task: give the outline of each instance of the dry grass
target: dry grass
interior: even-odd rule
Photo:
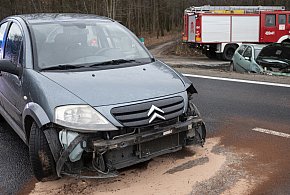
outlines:
[[[164,55],[174,55],[183,57],[187,57],[202,56],[201,50],[191,47],[187,44],[182,42],[182,40],[177,40],[169,49],[162,53]]]

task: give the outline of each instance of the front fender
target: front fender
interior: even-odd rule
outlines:
[[[193,93],[198,93],[196,89],[193,85],[193,84],[188,78],[177,71],[165,63],[159,60],[159,62],[160,62],[172,71],[180,78],[183,83],[185,87],[185,89],[186,91],[189,87],[190,89],[192,94]]]
[[[25,129],[25,118],[28,116],[32,117],[37,124],[39,128],[40,128],[45,125],[51,122],[46,113],[41,106],[36,103],[32,102],[30,102],[26,104],[23,112],[22,119],[23,129]]]

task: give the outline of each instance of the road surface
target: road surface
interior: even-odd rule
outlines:
[[[251,193],[253,194],[290,194],[290,154],[289,150],[290,146],[290,139],[288,138],[263,133],[252,130],[258,128],[272,130],[284,133],[290,134],[290,86],[286,87],[273,86],[227,81],[216,80],[201,78],[190,77],[197,89],[199,93],[196,98],[197,106],[203,114],[204,118],[209,128],[210,136],[215,136],[222,137],[221,143],[228,147],[234,147],[238,150],[246,149],[255,156],[247,165],[246,169],[258,177],[265,177],[268,178]]]

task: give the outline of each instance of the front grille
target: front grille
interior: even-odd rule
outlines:
[[[142,126],[149,125],[149,121],[152,116],[151,114],[149,117],[147,115],[152,105],[154,105],[164,111],[164,113],[156,112],[161,115],[165,118],[165,121],[175,118],[179,116],[183,113],[184,105],[184,101],[182,97],[178,96],[176,97],[159,100],[136,104],[120,107],[112,108],[111,113],[120,123],[126,127],[137,127]],[[164,120],[162,119],[156,118],[150,125],[164,122]]]

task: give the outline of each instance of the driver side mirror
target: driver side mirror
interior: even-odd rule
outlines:
[[[0,61],[0,71],[1,71],[13,74],[19,76],[20,76],[20,72],[21,72],[19,67],[17,67],[17,65],[13,63],[9,60],[5,60],[3,59],[1,60]]]

